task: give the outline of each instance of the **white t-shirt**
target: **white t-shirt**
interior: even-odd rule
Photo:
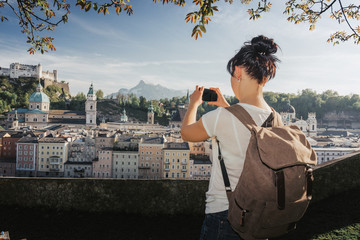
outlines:
[[[211,137],[216,137],[220,143],[220,147],[229,178],[232,190],[234,190],[237,184],[243,168],[245,157],[251,134],[249,130],[231,113],[222,107],[216,108],[216,110],[209,112],[202,116],[202,122],[207,133]],[[205,214],[214,213],[228,210],[228,200],[226,194],[223,178],[220,165],[218,158],[218,147],[214,138],[212,144],[213,159],[209,188],[206,194],[206,205]],[[259,108],[255,106],[243,103],[238,103],[249,113],[257,125],[261,126],[269,116],[271,112],[270,108],[267,110]]]

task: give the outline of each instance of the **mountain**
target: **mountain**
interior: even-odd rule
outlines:
[[[117,92],[111,94],[105,97],[105,98],[109,99],[114,98],[119,94],[123,95],[134,94],[138,97],[142,96],[146,98],[148,100],[157,100],[166,98],[181,97],[186,95],[186,90],[175,90],[164,87],[159,84],[158,83],[157,85],[145,83],[142,79],[136,86],[130,89],[122,88]]]

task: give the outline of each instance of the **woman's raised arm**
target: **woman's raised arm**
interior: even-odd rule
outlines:
[[[198,107],[202,104],[202,96],[204,89],[204,87],[200,87],[200,89],[197,85],[195,90],[192,94],[191,93],[189,106],[184,118],[181,129],[181,135],[184,141],[197,142],[203,141],[209,138],[209,137],[204,127],[201,119],[200,118],[197,122],[196,119],[196,115]]]

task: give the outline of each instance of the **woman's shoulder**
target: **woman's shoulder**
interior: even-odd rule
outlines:
[[[257,107],[257,106],[245,103],[238,103],[236,104],[241,106],[250,113],[253,112],[253,113],[264,114],[268,115],[269,114],[273,111],[271,109],[268,105],[266,109],[264,108]]]

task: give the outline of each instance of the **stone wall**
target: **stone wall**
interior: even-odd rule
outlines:
[[[159,180],[155,181],[147,180],[94,179],[40,178],[0,178],[0,205],[5,206],[16,206],[28,208],[47,208],[59,210],[74,210],[90,212],[120,212],[134,214],[156,215],[167,214],[196,215],[204,213],[204,208],[205,192],[207,191],[208,181],[186,180]],[[325,199],[345,191],[360,187],[359,168],[360,170],[360,154],[355,155],[338,160],[331,161],[317,167],[314,172],[315,179],[313,193],[313,199],[312,203]]]
[[[357,188],[358,190],[360,187],[360,180],[359,176],[360,168],[360,156],[359,151],[351,154],[345,155],[343,157],[329,161],[315,167],[314,172],[314,179],[315,177],[313,192],[313,201],[316,202],[346,191]]]
[[[69,87],[69,83],[67,82],[63,82],[53,81],[50,79],[41,79],[41,82],[44,88],[49,87],[47,86],[53,85],[57,86],[61,89],[63,89],[65,93],[70,93]]]

